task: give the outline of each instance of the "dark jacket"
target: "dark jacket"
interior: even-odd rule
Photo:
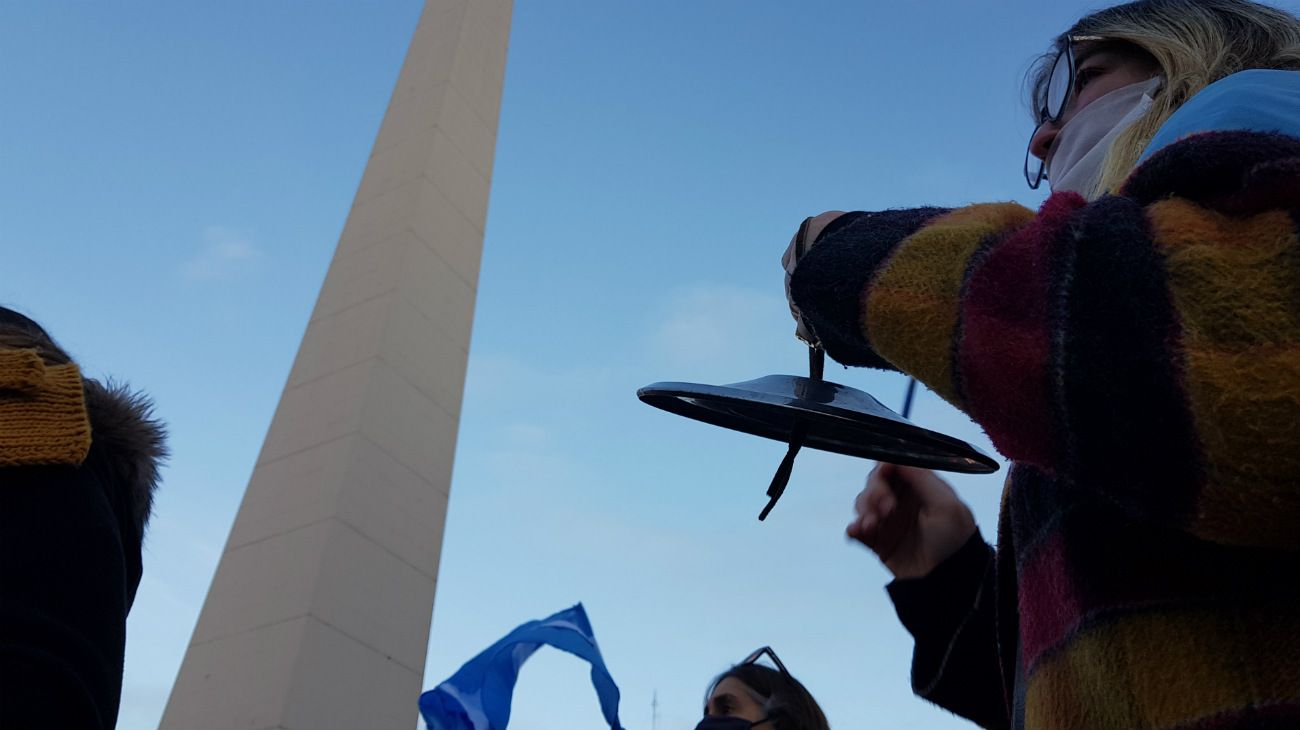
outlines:
[[[112,728],[116,723],[121,692],[126,620],[141,578],[141,544],[164,451],[162,427],[151,418],[148,402],[122,388],[84,380],[84,406],[90,429],[90,447],[81,462],[0,466],[0,728]],[[0,392],[11,404],[23,394]]]

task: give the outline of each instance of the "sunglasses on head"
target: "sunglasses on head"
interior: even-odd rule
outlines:
[[[787,676],[790,676],[784,665],[775,653],[770,646],[763,646],[750,654],[739,664],[742,665],[756,664],[763,656],[769,657],[779,672]]]
[[[770,713],[759,721],[751,721],[741,717],[734,716],[710,715],[703,718],[696,727],[696,730],[748,730],[759,725],[772,722],[775,717]],[[737,665],[742,666],[756,664],[765,656],[769,658],[781,674],[788,677],[790,676],[784,665],[770,646],[764,646],[754,651]]]

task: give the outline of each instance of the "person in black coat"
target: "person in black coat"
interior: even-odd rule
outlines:
[[[19,313],[0,307],[0,727],[114,728],[121,695],[126,619],[142,576],[141,546],[165,449],[163,426],[152,416],[149,400],[118,385],[83,378],[76,365],[39,325]]]

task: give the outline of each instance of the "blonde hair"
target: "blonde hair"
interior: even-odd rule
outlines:
[[[1149,55],[1156,63],[1164,80],[1148,111],[1118,137],[1104,160],[1096,192],[1113,192],[1122,185],[1153,136],[1175,110],[1204,87],[1236,72],[1254,68],[1300,70],[1300,19],[1287,12],[1249,0],[1140,0],[1099,11],[1081,19],[1054,43],[1058,50],[1065,47],[1065,39],[1074,36],[1099,36],[1107,40],[1130,44]],[[1056,51],[1042,56],[1031,75],[1031,95],[1038,110]]]

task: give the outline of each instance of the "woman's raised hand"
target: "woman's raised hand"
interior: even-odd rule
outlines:
[[[857,516],[847,527],[848,536],[871,549],[898,579],[924,576],[961,548],[976,530],[976,524],[972,513],[947,482],[925,469],[881,463],[869,475],[866,486],[856,499],[855,508]]]

